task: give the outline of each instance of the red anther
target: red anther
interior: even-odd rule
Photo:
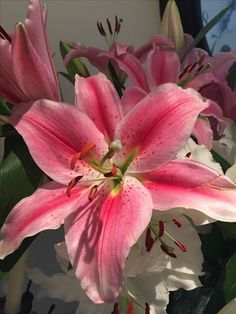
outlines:
[[[164,233],[164,222],[161,220],[159,220],[159,237],[162,237]]]
[[[78,176],[74,178],[73,178],[68,185],[66,191],[67,196],[70,197],[71,195],[71,191],[72,189],[78,182],[83,176]]]
[[[180,79],[187,73],[188,73],[191,66],[192,65],[188,65],[182,72],[181,74],[180,72],[179,79]]]
[[[111,314],[119,314],[119,308],[118,303],[115,303],[113,307],[113,312],[112,310]]]
[[[182,252],[186,252],[187,250],[186,246],[182,243],[179,241],[174,241],[175,244],[179,247]]]
[[[110,35],[113,35],[112,27],[110,22],[108,18],[106,20],[108,27],[108,29],[110,33]]]
[[[189,72],[191,72],[194,68],[195,67],[198,65],[198,62],[194,63],[189,69]]]
[[[133,302],[129,300],[128,303],[127,314],[133,314],[134,308],[134,303]]]
[[[94,187],[93,185],[89,193],[88,197],[89,201],[92,201],[95,197],[97,193],[98,185],[94,185]]]
[[[189,152],[185,155],[187,158],[191,158],[190,157],[192,153],[190,152]]]
[[[2,39],[6,39],[10,44],[12,41],[12,40],[10,36],[1,25],[0,27],[0,36]]]
[[[145,314],[150,314],[150,307],[148,303],[146,301],[145,306]]]
[[[204,67],[202,64],[198,69],[197,71],[200,72]]]
[[[152,237],[151,233],[151,229],[149,228],[147,228],[145,241],[146,251],[149,252],[152,248],[154,243],[154,239]]]
[[[89,151],[96,147],[96,145],[92,143],[89,143],[85,145],[84,146],[81,151],[81,152],[76,153],[74,157],[72,158],[71,163],[71,169],[73,170],[75,167],[75,165],[77,161],[82,159],[87,155]]]
[[[174,223],[178,228],[182,227],[182,223],[176,219],[172,219],[172,220]]]
[[[104,177],[110,177],[115,176],[118,170],[118,168],[113,164],[111,171],[104,174]]]
[[[162,245],[160,246],[163,252],[164,252],[168,255],[173,258],[174,258],[178,257],[173,253],[173,248],[170,247],[164,244],[160,244]]]

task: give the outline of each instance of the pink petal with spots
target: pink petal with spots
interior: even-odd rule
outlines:
[[[152,211],[152,201],[148,192],[137,179],[130,177],[126,177],[119,191],[113,190],[111,186],[106,185],[100,188],[97,198],[87,207],[73,214],[65,220],[66,240],[69,256],[73,264],[76,274],[80,280],[82,287],[90,298],[96,303],[113,302],[120,294],[124,280],[123,271],[125,265],[125,261],[129,253],[130,249],[137,241],[151,219]]]
[[[120,140],[123,146],[123,150],[114,156],[116,163],[121,164],[128,158],[132,158],[131,155],[134,154],[135,158],[129,167],[128,171],[135,172],[150,171],[157,168],[173,159],[188,139],[191,133],[198,115],[203,110],[208,106],[208,102],[203,102],[195,90],[184,90],[176,85],[170,83],[168,84],[162,84],[160,87],[156,88],[131,110],[128,113],[122,120],[118,126],[115,133],[115,138]]]
[[[126,88],[123,95],[121,99],[122,105],[122,110],[125,115],[130,109],[131,109],[147,95],[147,94],[144,90],[139,87],[135,86],[131,86]]]
[[[84,189],[75,187],[72,192],[71,198],[66,195],[66,187],[54,182],[50,182],[39,188],[30,196],[20,201],[12,210],[5,222],[1,230],[0,253],[0,258],[2,259],[18,248],[24,238],[34,235],[44,230],[51,229],[58,229],[64,222],[64,218],[78,208],[78,204],[80,201],[80,196]]]
[[[97,171],[93,170],[85,161],[81,160],[77,161],[75,169],[71,171],[71,161],[77,152],[80,152],[86,144],[94,144],[97,146],[89,152],[87,158],[92,159],[100,160],[108,150],[104,137],[99,131],[87,115],[71,105],[45,100],[38,100],[31,105],[23,104],[14,109],[12,116],[9,119],[10,122],[23,137],[28,147],[33,158],[40,168],[48,175],[56,181],[67,185],[71,179],[79,175],[83,175],[85,179],[90,179],[97,175]]]
[[[188,160],[174,160],[174,161],[149,174],[145,174],[145,178],[146,182],[143,182],[144,186],[148,189],[152,196],[155,208],[159,210],[166,210],[171,208],[182,207],[190,209],[195,209],[214,219],[231,222],[236,220],[236,185],[227,177],[222,175],[202,164]],[[185,213],[188,214],[187,210]]]
[[[93,121],[97,127],[104,135],[108,142],[113,141],[114,131],[116,126],[121,119],[121,105],[119,97],[114,87],[104,74],[100,74],[87,78],[83,78],[77,75],[75,85],[76,103],[78,108],[86,113]]]

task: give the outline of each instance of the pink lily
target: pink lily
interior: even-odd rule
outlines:
[[[47,100],[39,100],[30,105],[24,104],[15,108],[9,120],[25,140],[34,159],[41,169],[55,181],[48,183],[40,188],[32,195],[22,200],[14,207],[1,230],[0,255],[1,260],[16,249],[24,238],[44,230],[57,228],[64,223],[66,243],[70,260],[85,292],[95,303],[112,302],[118,297],[123,285],[125,261],[131,249],[150,222],[153,209],[166,210],[175,207],[193,208],[213,218],[226,221],[236,221],[236,185],[226,177],[207,167],[202,164],[187,160],[173,160],[190,135],[198,114],[208,106],[208,102],[204,102],[195,91],[188,89],[184,90],[175,84],[163,84],[147,96],[122,118],[120,100],[112,84],[102,73],[88,78],[76,77],[76,107]]]
[[[226,112],[220,102],[221,108],[218,103],[219,95],[215,92],[215,96],[209,93],[205,93],[205,90],[212,89],[213,85],[218,84],[219,80],[215,75],[213,70],[201,73],[202,69],[206,68],[209,58],[203,50],[197,49],[193,49],[188,56],[187,61],[193,63],[184,63],[184,69],[180,62],[180,58],[169,42],[164,42],[160,36],[155,36],[146,46],[146,50],[141,62],[135,55],[128,52],[122,55],[118,56],[111,51],[105,55],[111,58],[120,68],[128,74],[134,85],[127,88],[123,96],[124,112],[128,110],[145,96],[149,91],[163,83],[171,82],[179,84],[185,88],[190,87],[194,88],[207,98],[212,100],[211,106],[208,108],[207,113],[203,112],[201,114],[210,118],[211,125],[206,119],[197,122],[193,130],[193,133],[200,144],[205,144],[210,150],[212,146],[213,135],[222,134],[222,130],[225,126],[223,117],[229,117],[230,114]],[[220,82],[221,89],[230,98],[229,88],[225,83]],[[192,39],[186,36],[186,40],[189,44]],[[145,66],[142,64],[145,60]],[[212,132],[212,126],[214,132]]]
[[[45,98],[58,101],[60,100],[59,86],[56,72],[51,55],[46,34],[46,8],[39,5],[39,0],[30,0],[25,24],[19,23],[17,24],[13,33],[9,36],[1,27],[0,34],[0,94],[5,98],[14,104]]]

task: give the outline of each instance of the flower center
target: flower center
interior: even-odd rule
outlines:
[[[114,140],[111,144],[106,154],[102,158],[99,162],[88,160],[85,161],[93,168],[103,175],[103,177],[99,177],[94,179],[88,180],[83,180],[83,176],[81,175],[74,177],[68,184],[66,192],[68,197],[71,197],[71,192],[74,187],[77,183],[84,184],[95,184],[91,188],[88,198],[91,202],[94,199],[97,193],[99,186],[106,181],[113,181],[117,183],[121,182],[123,175],[122,170],[117,166],[111,162],[111,158],[113,157],[115,153],[121,151],[122,147],[120,140]],[[79,160],[82,160],[87,157],[90,152],[95,148],[95,144],[89,143],[83,147],[81,151],[75,154],[71,161],[70,165],[72,170],[75,168],[76,164]]]

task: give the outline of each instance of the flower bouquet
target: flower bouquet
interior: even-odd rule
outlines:
[[[205,33],[226,13],[229,7],[224,10],[205,27],[195,39],[184,33],[175,0],[169,0],[164,11],[159,33],[138,48],[118,42],[122,21],[116,16],[114,25],[107,19],[106,24],[97,22],[98,32],[107,41],[108,49],[103,50],[78,43],[60,42],[60,49],[66,70],[58,76],[48,42],[46,31],[46,8],[36,0],[30,0],[25,23],[17,23],[12,34],[0,27],[0,109],[1,137],[5,138],[4,153],[0,166],[0,213],[1,231],[0,235],[1,313],[12,314],[34,313],[38,298],[32,287],[38,285],[42,293],[52,300],[59,299],[69,302],[76,301],[76,308],[59,313],[100,314],[221,313],[233,313],[235,308],[236,288],[236,136],[236,52],[232,51],[211,55],[196,46]],[[63,242],[60,236],[55,246],[55,271],[50,276],[27,262],[32,247],[39,238],[38,234],[50,229],[57,229],[63,227]],[[74,86],[75,104],[68,104],[61,96],[59,79],[68,79]],[[97,68],[97,73],[91,76],[89,64]],[[60,311],[52,304],[47,313]]]

